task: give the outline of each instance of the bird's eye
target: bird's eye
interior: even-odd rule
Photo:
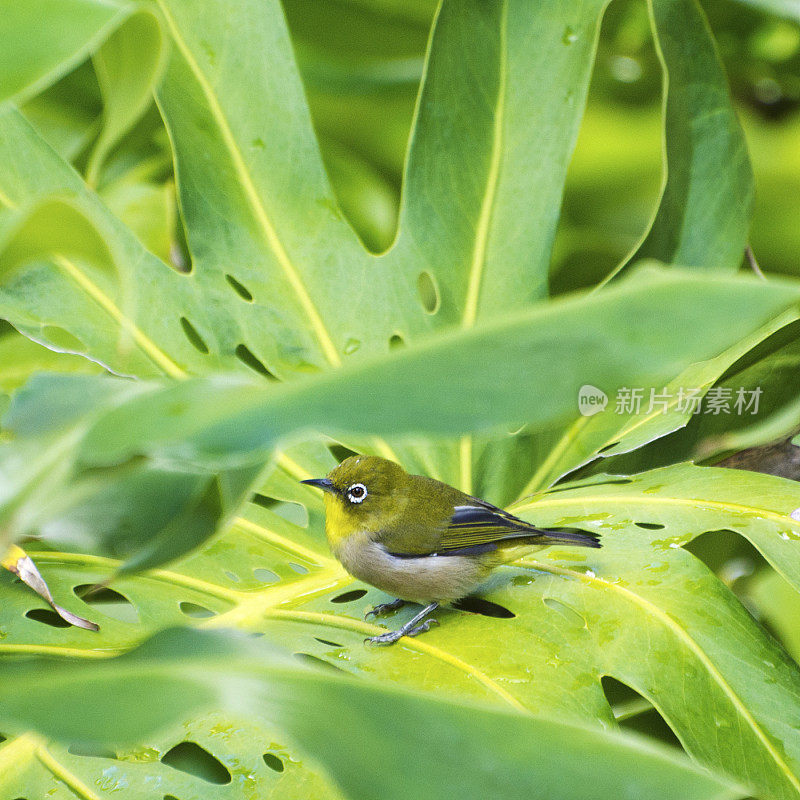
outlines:
[[[354,503],[362,503],[368,493],[367,488],[362,483],[356,483],[347,488],[347,496],[350,501]]]

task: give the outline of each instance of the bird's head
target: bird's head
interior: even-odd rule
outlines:
[[[397,464],[381,457],[358,455],[347,458],[323,478],[305,480],[301,483],[318,487],[325,492],[326,518],[326,527],[329,538],[333,541],[340,541],[357,530],[378,531],[386,527],[401,510],[405,484],[409,475]]]

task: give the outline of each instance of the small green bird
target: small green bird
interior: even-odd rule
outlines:
[[[407,601],[423,604],[425,608],[399,629],[369,639],[372,643],[391,644],[403,636],[414,636],[428,630],[434,619],[424,619],[442,603],[457,600],[471,594],[495,567],[514,557],[508,551],[520,546],[561,544],[600,548],[597,534],[570,528],[540,529],[490,504],[432,478],[409,474],[396,463],[376,456],[351,456],[331,471],[327,477],[301,481],[325,491],[326,533],[332,552],[351,575],[397,597],[394,601],[379,605],[366,615],[376,616],[399,608]]]

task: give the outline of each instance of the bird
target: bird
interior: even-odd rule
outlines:
[[[456,601],[473,593],[495,568],[516,556],[510,552],[521,546],[545,546],[555,544],[600,548],[599,534],[572,528],[539,528],[491,504],[431,477],[410,474],[393,461],[375,455],[356,455],[346,458],[325,477],[300,481],[324,491],[326,536],[333,555],[351,575],[397,598],[374,607],[365,617],[385,615],[411,602],[425,607],[400,628],[364,640],[376,644],[392,644],[404,636],[417,636],[439,622],[429,616],[442,604]]]

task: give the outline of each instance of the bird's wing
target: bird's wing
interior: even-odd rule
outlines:
[[[475,499],[468,504],[456,506],[450,519],[442,534],[440,546],[440,551],[446,552],[475,548],[486,550],[493,549],[496,543],[504,540],[541,536],[547,533],[501,509],[483,501]]]
[[[489,552],[497,548],[497,543],[506,540],[544,536],[545,532],[482,500],[464,495],[463,504],[451,506],[452,512],[437,526],[420,526],[419,531],[406,528],[401,532],[384,531],[381,538],[383,546],[393,555],[410,558],[438,554],[442,555],[475,554]]]
[[[409,525],[405,520],[402,527],[383,529],[377,539],[390,554],[403,558],[413,558],[434,555],[476,555],[493,551],[499,547],[524,543],[545,545],[561,543],[574,546],[599,547],[598,535],[589,531],[564,527],[541,529],[481,499],[464,494],[450,487],[444,487],[452,494],[442,499],[440,490],[425,499],[429,504],[429,513],[419,522]],[[427,521],[432,516],[442,521],[431,524]]]

